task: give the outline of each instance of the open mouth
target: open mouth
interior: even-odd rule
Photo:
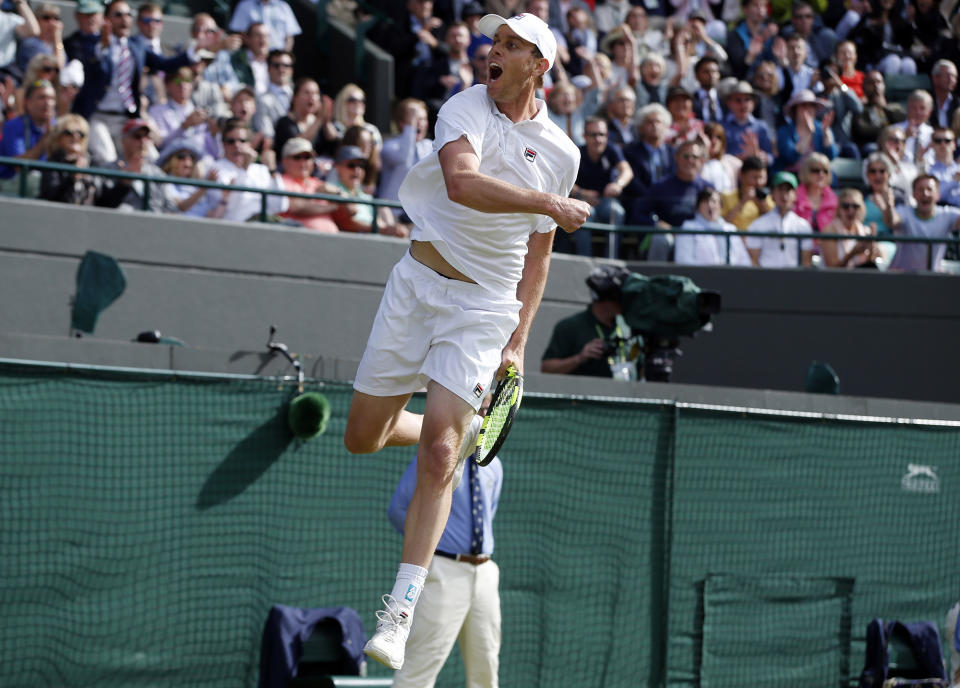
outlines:
[[[489,77],[490,81],[496,81],[503,73],[503,68],[499,64],[495,63],[489,63]]]

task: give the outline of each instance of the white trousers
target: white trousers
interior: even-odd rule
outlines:
[[[499,651],[501,643],[501,616],[499,592],[499,567],[491,560],[477,566],[434,555],[424,587],[416,607],[406,648],[404,666],[394,675],[393,688],[432,688],[455,642],[459,645],[466,672],[466,688],[498,688]]]

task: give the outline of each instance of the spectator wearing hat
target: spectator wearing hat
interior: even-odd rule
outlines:
[[[60,71],[59,78],[59,87],[57,90],[57,116],[59,117],[67,114],[71,111],[73,102],[76,96],[83,84],[84,78],[84,74],[82,64],[77,60],[72,60]]]
[[[493,44],[491,39],[479,31],[479,20],[488,13],[481,2],[469,2],[461,9],[461,16],[462,20],[467,26],[470,36],[470,42],[466,52],[472,61],[477,50],[480,46]]]
[[[292,51],[295,37],[301,34],[302,30],[289,4],[284,0],[241,0],[235,7],[229,25],[230,32],[246,32],[252,24],[262,24],[268,29],[268,45],[270,50],[279,50]]]
[[[588,221],[611,224],[616,226],[623,225],[625,210],[619,199],[632,179],[633,173],[619,146],[609,142],[607,122],[602,118],[594,116],[587,119],[584,134],[587,142],[581,148],[580,165],[577,177],[570,196],[588,202],[592,209]],[[587,256],[592,255],[592,231],[582,230],[568,237],[555,237],[556,250]]]
[[[216,181],[235,187],[249,187],[266,190],[280,188],[279,184],[267,166],[257,162],[257,153],[252,144],[252,133],[248,123],[237,118],[232,118],[223,125],[222,136],[223,157],[217,160],[212,167],[216,174]],[[262,195],[254,191],[226,190],[210,189],[208,201],[211,207],[210,216],[241,222],[259,219]],[[267,216],[283,214],[290,208],[289,198],[283,196],[267,195]]]
[[[49,3],[42,3],[37,6],[34,14],[38,22],[40,29],[38,36],[29,36],[21,39],[18,46],[16,62],[19,68],[25,71],[28,63],[33,56],[39,54],[49,55],[54,57],[58,66],[62,69],[66,63],[66,54],[63,39],[63,25],[60,14],[60,7]]]
[[[638,57],[638,44],[636,36],[627,24],[623,24],[605,35],[600,44],[600,50],[610,58],[612,66],[612,87],[627,85],[637,88],[638,100],[645,102],[664,102],[659,96],[662,89],[664,97],[667,85],[663,77],[666,70],[665,62],[659,53],[651,53],[643,58]],[[645,67],[646,58],[652,55],[656,56],[652,63]],[[655,93],[652,97],[649,92]]]
[[[373,231],[375,218],[379,233],[403,238],[409,236],[409,229],[404,225],[396,222],[389,208],[362,203],[341,203],[334,212],[333,218],[341,231],[368,233]],[[361,200],[372,200],[373,196],[365,192],[362,187],[368,164],[367,158],[358,146],[344,145],[338,149],[334,166],[341,193],[349,198]]]
[[[49,141],[48,135],[56,121],[56,94],[54,86],[50,81],[40,79],[27,84],[25,91],[25,103],[24,114],[6,121],[3,126],[0,138],[0,155],[33,160],[45,160]],[[15,190],[17,168],[0,164],[0,190]],[[29,177],[39,182],[39,173]]]
[[[36,37],[40,35],[40,27],[34,14],[26,0],[10,0],[14,11],[0,11],[0,70],[9,72],[12,68],[14,75],[19,76],[16,72],[16,60],[17,42],[31,37]]]
[[[164,174],[168,176],[189,179],[199,179],[201,175],[201,160],[204,155],[204,148],[196,141],[188,138],[174,139],[161,150],[157,162]],[[195,217],[204,217],[211,211],[210,198],[205,187],[179,183],[166,183],[160,185],[164,200],[163,211],[169,213],[178,213]],[[207,181],[216,181],[216,171],[210,170],[206,177]]]
[[[150,161],[150,156],[155,150],[153,142],[155,134],[152,124],[147,120],[141,118],[127,119],[122,129],[121,136],[120,157],[114,162],[106,165],[106,169],[116,169],[154,177],[162,176],[161,170]],[[155,183],[123,178],[115,178],[107,181],[108,189],[105,193],[110,200],[104,204],[124,210],[147,210],[155,212],[162,212],[164,203],[162,193]],[[145,202],[148,182],[150,185],[149,206],[145,207]]]
[[[77,29],[64,39],[64,44],[67,60],[78,60],[83,64],[88,58],[92,59],[103,25],[103,6],[100,0],[78,0],[74,12]]]
[[[703,122],[723,122],[724,114],[717,88],[721,77],[720,62],[714,57],[707,55],[698,60],[694,67],[694,76],[698,85],[693,94],[695,116]]]
[[[741,159],[752,155],[758,157],[767,165],[772,163],[774,155],[774,147],[766,123],[752,116],[757,101],[752,87],[747,81],[739,81],[724,95],[728,113],[723,121],[727,139],[727,151]]]
[[[821,122],[816,119],[818,114],[823,113],[826,108],[824,102],[817,98],[812,90],[804,89],[793,94],[784,107],[784,112],[788,121],[777,130],[778,152],[775,162],[776,169],[788,169],[796,167],[802,157],[814,152],[820,153],[832,160],[837,154],[837,147],[831,130],[835,115],[833,110],[827,110]]]
[[[777,233],[781,236],[757,236],[749,234],[744,239],[754,265],[767,268],[784,268],[812,265],[813,240],[809,238],[799,239],[782,236],[790,234],[811,234],[811,225],[792,210],[796,201],[798,182],[796,176],[790,172],[782,171],[774,176],[771,191],[774,208],[751,223],[747,232]]]
[[[312,194],[317,193],[340,194],[339,188],[313,176],[316,165],[316,155],[310,142],[303,138],[295,137],[286,141],[281,152],[282,174],[280,178],[282,186],[285,190]],[[337,209],[337,204],[328,200],[314,199],[290,198],[290,208],[279,216],[297,222],[306,228],[319,233],[335,233],[340,230],[330,215]]]
[[[693,99],[690,93],[681,86],[673,86],[668,93],[666,106],[671,115],[672,123],[667,138],[667,144],[674,147],[682,141],[703,139],[704,123],[695,116],[693,105]]]

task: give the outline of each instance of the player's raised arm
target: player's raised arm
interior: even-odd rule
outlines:
[[[464,136],[443,146],[437,154],[450,200],[481,212],[498,213],[510,212],[535,213],[550,216],[565,231],[572,232],[581,226],[590,214],[591,207],[585,202],[551,193],[522,188],[479,172],[479,160],[472,146]]]

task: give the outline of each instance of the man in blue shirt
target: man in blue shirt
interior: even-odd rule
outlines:
[[[28,84],[25,91],[25,114],[6,121],[3,127],[0,142],[0,155],[35,160],[46,159],[47,135],[55,122],[56,106],[56,92],[51,82],[41,79]],[[14,179],[17,168],[10,166],[0,166],[0,181]]]
[[[652,226],[667,229],[681,226],[683,222],[694,217],[696,210],[696,200],[699,192],[712,186],[699,176],[705,160],[704,146],[697,140],[688,140],[678,145],[674,158],[676,171],[668,177],[652,185],[643,196],[633,205],[628,220],[629,225]],[[647,235],[651,241],[642,241],[640,253],[648,242],[647,261],[669,261],[673,242],[672,235]]]
[[[752,114],[756,104],[753,88],[747,81],[740,81],[725,95],[725,102],[729,111],[723,122],[727,141],[727,153],[742,158],[753,155],[759,157],[768,168],[773,162],[774,152],[770,133],[765,122],[755,118]]]
[[[499,652],[501,637],[501,616],[499,592],[499,568],[491,558],[494,542],[492,524],[502,490],[503,470],[499,457],[481,469],[470,458],[461,482],[454,490],[450,515],[430,567],[407,641],[405,662],[393,679],[393,688],[432,688],[454,644],[458,640],[466,674],[466,685],[493,688],[498,685]],[[399,482],[388,509],[389,520],[399,532],[403,533],[407,509],[416,484],[417,460],[415,456]],[[480,533],[475,533],[472,514],[476,508]],[[475,480],[469,477],[476,470]]]

